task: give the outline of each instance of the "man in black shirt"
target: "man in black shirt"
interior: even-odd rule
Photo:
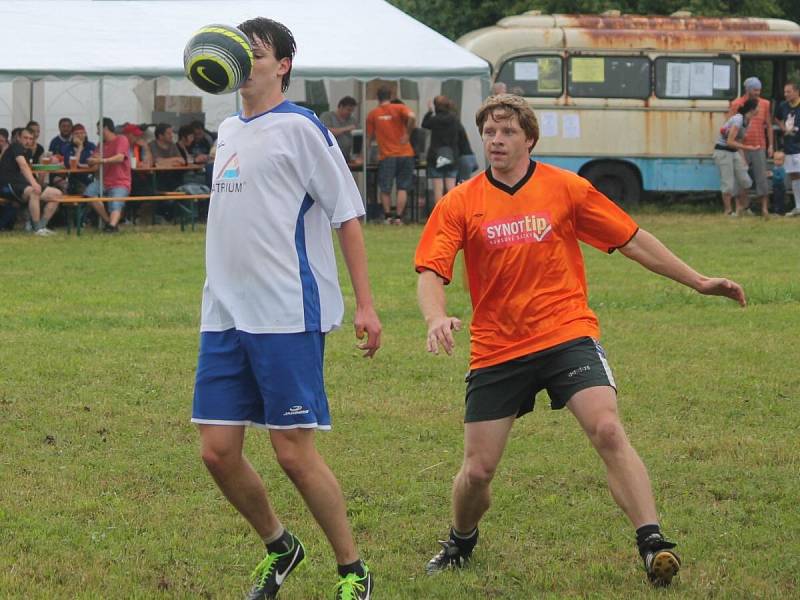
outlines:
[[[26,128],[19,133],[19,142],[12,142],[0,160],[0,196],[28,205],[34,233],[41,236],[46,236],[55,233],[45,226],[57,209],[62,195],[59,189],[52,187],[43,188],[31,170],[29,163],[31,159],[34,142],[34,134],[30,129]],[[42,215],[41,203],[46,204]]]

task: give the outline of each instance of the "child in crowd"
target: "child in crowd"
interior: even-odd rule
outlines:
[[[784,161],[785,157],[784,152],[776,151],[773,156],[773,161],[774,165],[772,170],[768,173],[771,177],[772,181],[772,196],[773,212],[780,215],[785,214],[785,181],[786,173],[784,167]]]

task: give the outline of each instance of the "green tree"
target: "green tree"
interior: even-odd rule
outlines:
[[[687,10],[698,16],[751,16],[785,18],[800,23],[800,1],[796,0],[388,0],[394,5],[451,39],[456,39],[465,33],[478,28],[492,25],[505,16],[519,14],[528,10],[539,10],[545,14],[561,13],[566,14],[576,13],[595,14],[608,10],[619,10],[624,13],[667,15],[679,10]]]

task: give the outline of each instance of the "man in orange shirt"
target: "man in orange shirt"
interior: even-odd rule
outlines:
[[[415,115],[407,106],[390,102],[391,92],[387,87],[380,87],[377,92],[379,105],[368,114],[366,123],[368,142],[376,138],[379,152],[378,183],[386,223],[399,225],[403,223],[403,215],[407,201],[407,192],[412,187],[414,164],[414,150],[410,143],[410,134],[416,124]],[[396,179],[397,189],[396,213],[391,215],[391,190]]]
[[[506,94],[489,97],[477,113],[476,122],[481,133],[490,168],[449,192],[436,206],[424,230],[415,257],[420,307],[428,326],[427,351],[452,353],[454,342],[453,331],[461,329],[461,320],[447,315],[444,287],[451,279],[455,254],[463,248],[473,307],[470,372],[467,378],[463,465],[454,482],[452,494],[454,521],[441,551],[428,562],[427,571],[433,573],[467,564],[478,537],[478,523],[490,504],[490,484],[515,419],[532,410],[536,393],[547,388],[553,409],[569,408],[605,463],[611,494],[636,529],[638,547],[651,583],[666,587],[681,566],[673,544],[662,537],[647,470],[628,440],[617,413],[616,384],[600,343],[598,320],[588,306],[587,287],[579,240],[610,254],[615,249],[649,269],[705,294],[726,296],[745,306],[745,295],[740,285],[727,279],[705,277],[690,268],[586,180],[573,173],[531,160],[530,154],[540,135],[534,112],[521,97]]]
[[[757,147],[757,149],[744,151],[745,158],[750,168],[756,188],[757,199],[760,203],[762,216],[768,216],[768,206],[767,157],[772,158],[774,145],[774,136],[771,124],[771,106],[768,100],[760,97],[762,88],[760,80],[756,77],[748,77],[743,84],[745,91],[744,95],[732,101],[728,116],[732,116],[747,100],[752,98],[758,100],[758,108],[749,123],[743,140],[744,144]]]

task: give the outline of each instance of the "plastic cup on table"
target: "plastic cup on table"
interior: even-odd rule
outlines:
[[[73,169],[77,169],[78,157],[74,156],[70,156],[70,168]]]

